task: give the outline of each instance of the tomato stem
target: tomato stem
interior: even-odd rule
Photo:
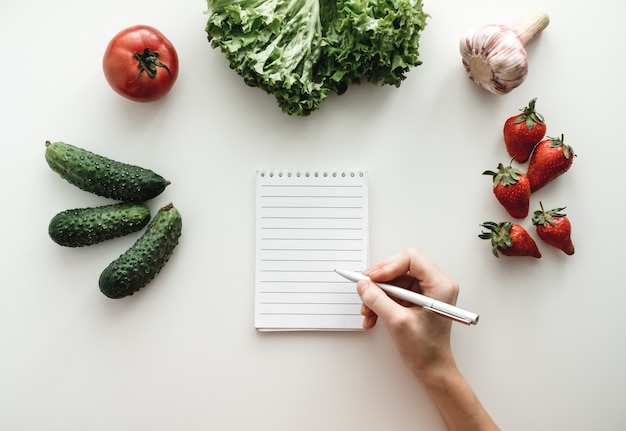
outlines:
[[[146,47],[142,53],[135,52],[134,57],[138,62],[139,72],[134,80],[134,81],[138,79],[143,72],[146,72],[150,78],[155,78],[159,67],[163,68],[167,71],[170,76],[172,76],[172,73],[167,65],[158,60],[159,52],[157,51],[152,51]]]

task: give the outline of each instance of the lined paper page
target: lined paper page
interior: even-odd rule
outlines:
[[[362,318],[360,314],[361,302],[355,289],[355,283],[345,280],[334,272],[335,267],[358,271],[367,267],[368,247],[368,172],[316,172],[258,171],[256,177],[256,252],[255,327],[260,330],[338,330],[361,329]]]

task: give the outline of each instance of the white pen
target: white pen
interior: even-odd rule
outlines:
[[[375,282],[375,284],[391,296],[404,300],[423,307],[428,310],[461,323],[468,325],[477,325],[479,318],[478,314],[473,313],[452,305],[446,303],[406,289],[388,284]],[[351,281],[357,282],[361,280],[369,280],[371,281],[369,277],[359,272],[335,269],[335,272],[341,276]]]

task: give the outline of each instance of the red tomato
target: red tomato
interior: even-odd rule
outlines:
[[[144,25],[136,25],[123,30],[113,37],[106,49],[103,59],[103,68],[106,79],[112,88],[121,95],[129,99],[140,102],[150,102],[159,99],[169,92],[178,77],[178,57],[175,49],[170,41],[159,31],[152,27]]]

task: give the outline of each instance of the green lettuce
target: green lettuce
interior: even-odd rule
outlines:
[[[410,68],[421,64],[419,57],[419,37],[426,24],[427,14],[423,12],[421,0],[208,0],[206,33],[212,47],[221,49],[231,66],[244,80],[247,85],[259,88],[274,96],[283,113],[305,116],[318,109],[330,91],[343,95],[350,85],[366,81],[374,84],[400,86]]]

